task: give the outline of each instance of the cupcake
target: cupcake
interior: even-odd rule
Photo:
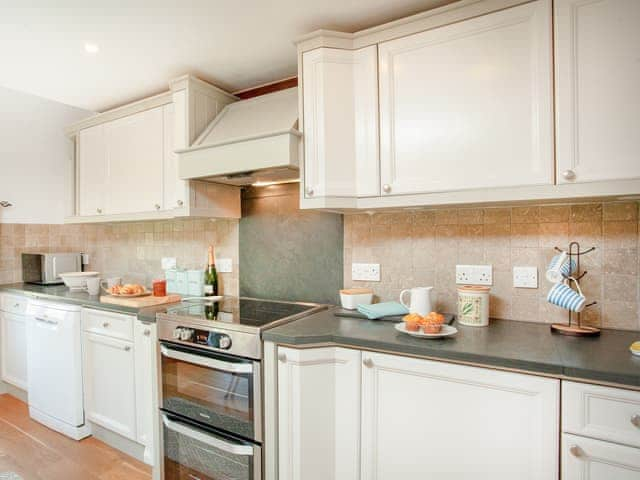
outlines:
[[[403,317],[403,321],[405,322],[405,327],[407,331],[419,331],[421,323],[423,319],[421,316],[415,313],[411,313]]]
[[[435,334],[440,332],[442,328],[444,321],[444,316],[435,312],[431,312],[431,313],[424,317],[421,324],[422,330],[426,334]]]

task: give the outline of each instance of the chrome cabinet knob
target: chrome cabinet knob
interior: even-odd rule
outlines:
[[[151,333],[150,329],[146,329],[143,331],[143,335],[149,337]]]
[[[124,351],[128,351],[127,352],[131,350],[131,347],[129,346],[125,346],[124,349]]]
[[[576,177],[576,175],[574,171],[572,170],[567,170],[561,173],[564,179],[569,180],[574,180]]]
[[[363,360],[363,365],[368,368],[372,368],[374,365],[374,363],[372,359],[371,358],[367,358]]]
[[[159,204],[155,204],[154,207],[156,210],[160,210],[161,206]]]
[[[182,207],[184,203],[182,200],[177,200],[177,205],[180,207]]]
[[[282,353],[278,354],[278,360],[283,363],[286,363],[287,361],[287,357],[285,353]]]
[[[17,304],[14,304],[14,308],[19,308],[20,304],[19,303],[15,303]]]
[[[638,414],[636,414],[631,417],[630,422],[636,427],[640,428],[640,415]]]
[[[103,328],[107,328],[111,325],[107,322],[104,322],[102,325]]]
[[[312,196],[314,193],[314,189],[312,187],[308,186],[307,188],[306,186],[306,193],[308,196]]]
[[[102,210],[101,208],[97,208],[96,211],[98,214],[102,214]]]
[[[382,188],[385,193],[389,193],[391,190],[391,186],[388,184],[384,184]]]
[[[569,452],[574,456],[577,457],[581,456],[582,452],[579,446],[575,445],[571,445],[569,448]]]

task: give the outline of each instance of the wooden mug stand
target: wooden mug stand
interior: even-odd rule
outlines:
[[[599,336],[601,332],[599,328],[581,325],[581,312],[576,312],[568,311],[569,324],[554,323],[550,326],[551,332],[559,334],[573,336]],[[586,250],[581,250],[579,242],[571,242],[567,253],[570,260],[574,259],[576,266],[574,278],[578,281],[584,277],[589,272],[585,271],[580,274],[580,257],[594,251],[596,247],[592,247]],[[595,301],[584,306],[587,308],[597,304]],[[558,247],[554,247],[555,250],[561,253],[564,251]],[[563,277],[568,278],[564,273]]]

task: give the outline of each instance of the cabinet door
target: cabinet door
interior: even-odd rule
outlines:
[[[550,0],[539,0],[527,4],[379,44],[380,94],[380,144],[382,195],[391,195],[553,183],[552,97]]]
[[[90,216],[105,213],[106,207],[106,196],[108,176],[104,125],[98,125],[80,131],[78,135],[77,181],[78,185],[78,213],[82,216]]]
[[[562,480],[637,480],[640,476],[640,449],[563,433],[562,444]]]
[[[397,356],[363,352],[362,395],[362,474],[363,480],[421,480],[429,478],[441,478],[465,480],[472,478],[503,480],[519,479],[548,480],[556,479],[558,474],[559,402],[559,380]]]
[[[360,410],[360,351],[338,348],[321,348],[305,350],[298,350],[278,347],[278,364],[279,480],[357,480],[359,476],[360,443],[359,438]]]
[[[164,125],[164,142],[163,171],[164,193],[163,200],[165,209],[183,208],[187,205],[188,182],[180,180],[178,172],[178,157],[174,152],[176,148],[174,139],[175,131],[174,125],[175,121],[175,105],[172,103],[163,107]]]
[[[328,48],[321,48],[303,53],[304,150],[305,154],[304,173],[305,196],[309,198],[326,196],[349,197],[378,195],[378,137],[377,46],[372,46],[353,51]]]
[[[0,357],[1,374],[2,380],[24,390],[27,390],[27,368],[26,345],[26,321],[24,316],[1,312],[0,315]]]
[[[134,354],[131,342],[85,332],[83,346],[83,372],[86,416],[91,421],[132,440],[136,441],[136,407],[134,373]]]
[[[104,125],[107,157],[109,185],[108,198],[108,213],[112,214],[131,213],[158,210],[162,208],[162,194],[163,182],[162,178],[164,146],[163,133],[163,107],[158,107],[110,122]]]
[[[640,110],[640,64],[638,60],[640,45],[640,3],[636,0],[555,0],[556,113],[558,181],[564,183],[640,178],[638,121]]]
[[[135,321],[134,328],[135,383],[136,399],[136,422],[137,442],[145,446],[144,460],[147,464],[154,465],[155,446],[154,423],[158,419],[156,413],[158,409],[156,391],[157,376],[156,361],[156,350],[157,336],[155,323],[144,323],[140,321]]]

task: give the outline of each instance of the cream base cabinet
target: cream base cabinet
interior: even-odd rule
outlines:
[[[379,47],[381,191],[383,196],[531,185],[552,185],[554,181],[552,86],[551,0],[540,0],[381,43]]]
[[[640,137],[637,133],[640,108],[640,64],[638,57],[640,42],[640,3],[636,0],[555,0],[555,27],[557,155],[558,179],[559,183],[575,183],[622,179],[640,178]]]
[[[554,379],[389,355],[363,352],[362,389],[362,480],[421,480],[431,478],[463,480],[478,478],[497,480],[553,480],[558,478],[560,381]]]
[[[359,478],[360,438],[360,351],[331,347],[305,350],[300,350],[278,347],[278,460],[279,480],[355,480]]]
[[[0,311],[0,371],[2,380],[19,388],[25,390],[27,389],[27,370],[26,341],[26,317],[23,315],[5,312]]]
[[[563,467],[562,480],[637,480],[640,476],[640,449],[593,439],[563,433],[562,442],[562,463]]]
[[[304,137],[304,198],[373,196],[379,194],[378,165],[378,102],[377,79],[377,45],[353,51],[330,48],[321,48],[302,54]]]
[[[83,371],[85,402],[85,414],[88,420],[131,440],[137,441],[136,430],[137,423],[136,416],[136,395],[133,342],[114,337],[92,333],[85,331],[83,335]]]
[[[144,462],[154,466],[156,453],[155,449],[157,433],[154,427],[158,419],[156,412],[158,408],[157,401],[157,370],[156,366],[157,340],[157,331],[155,323],[150,323],[135,321],[134,326],[135,389],[136,421],[136,441],[145,446]]]

